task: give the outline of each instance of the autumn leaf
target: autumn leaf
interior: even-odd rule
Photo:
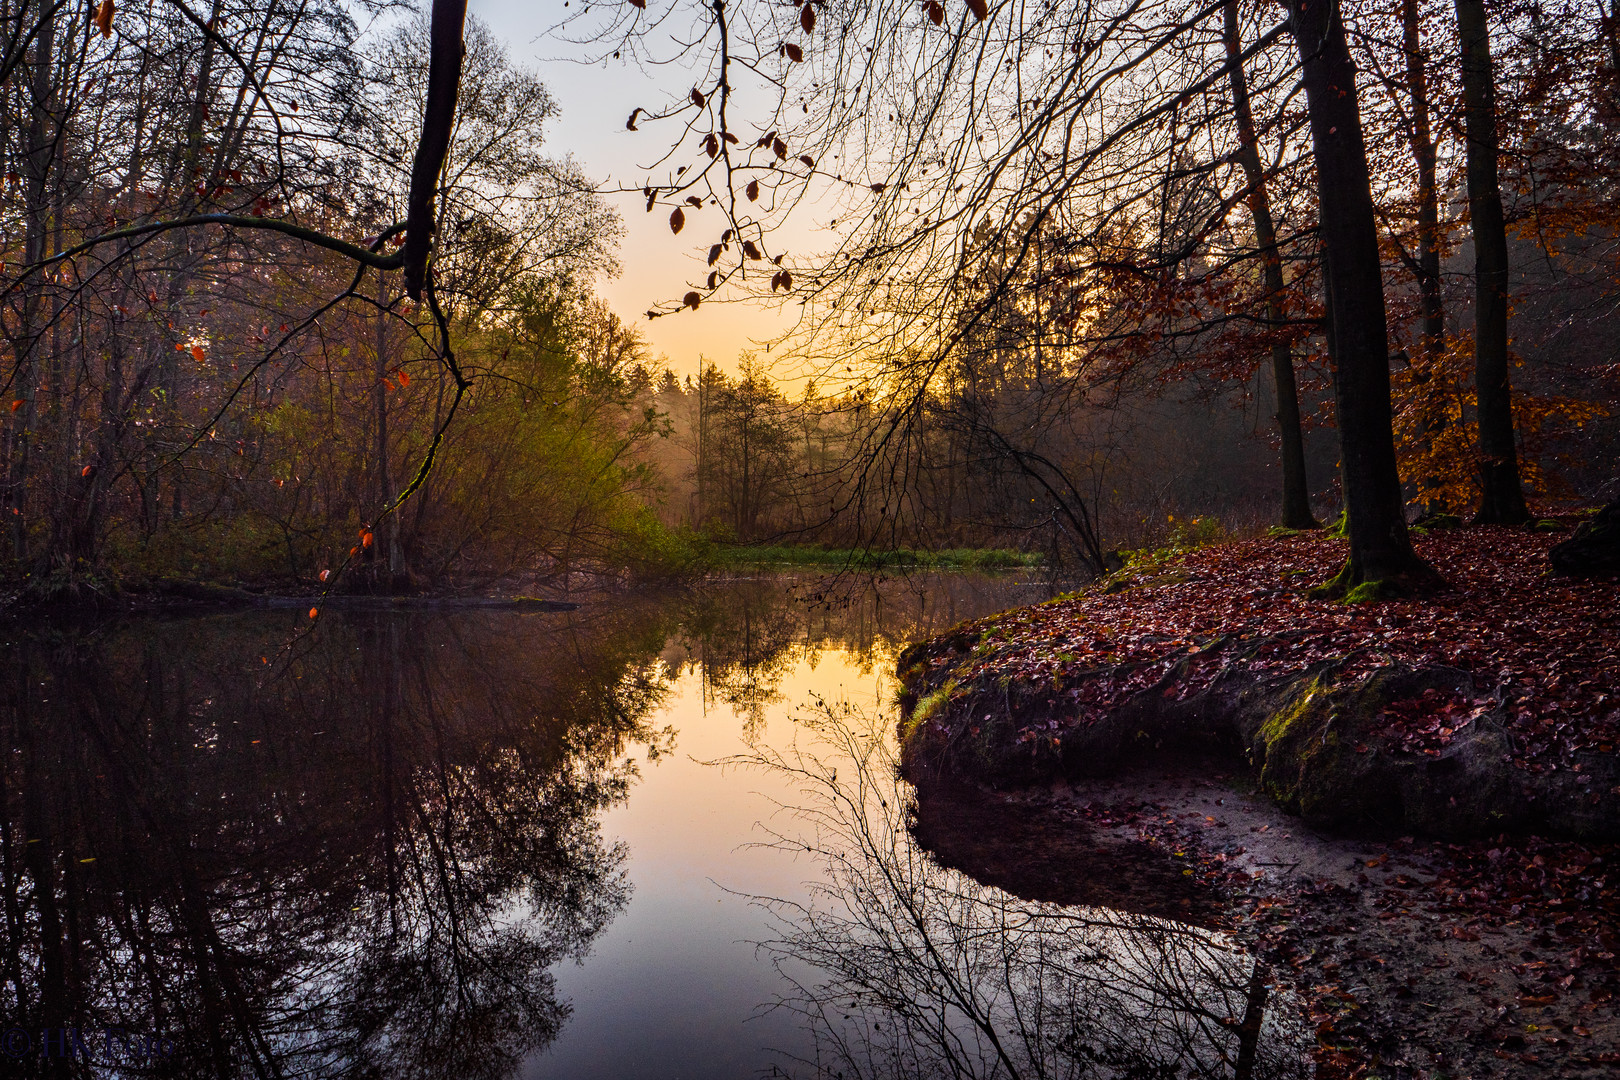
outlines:
[[[739,144],[740,140],[735,135],[728,131],[723,133],[723,137],[727,143],[734,145]]]
[[[759,185],[757,180],[749,182],[745,189],[745,195],[751,201],[757,201],[759,194]]]
[[[205,353],[200,345],[193,345],[190,350],[191,355],[196,362],[201,363],[205,361]]]
[[[691,205],[695,208],[701,208],[702,204],[702,199],[696,196],[689,196],[684,200],[687,204]]]
[[[935,26],[939,26],[943,23],[945,15],[943,5],[936,0],[929,0],[925,5],[925,11],[928,17]]]
[[[711,271],[706,282],[706,287],[711,291],[716,288],[719,280],[719,271]]]
[[[984,21],[988,15],[988,11],[987,0],[967,0],[967,5],[971,11],[980,22]]]
[[[330,569],[323,569],[319,575],[319,580],[323,582],[329,579],[332,573]]]
[[[713,266],[718,260],[723,250],[723,245],[717,243],[712,245],[708,253],[707,264]]]
[[[703,141],[703,148],[711,158],[717,157],[719,150],[719,141],[716,135],[712,132],[707,135]]]
[[[773,149],[778,159],[785,159],[787,152],[787,147],[785,143],[782,139],[778,138],[773,141]]]
[[[94,13],[94,25],[104,38],[110,38],[115,11],[114,0],[103,0]]]
[[[792,62],[797,63],[802,62],[804,58],[803,50],[798,45],[791,43],[785,43],[783,46],[783,52]]]
[[[808,168],[814,168],[815,163],[813,158],[808,155],[801,155],[798,160]]]
[[[752,259],[760,259],[763,257],[758,247],[750,240],[745,240],[742,245],[743,251],[746,257]]]
[[[317,618],[318,614],[318,608],[314,607],[311,607],[308,612],[308,617],[312,620]]]
[[[680,207],[676,207],[670,216],[669,221],[672,232],[678,234],[684,226],[685,222],[685,217],[684,212]]]
[[[805,3],[801,9],[799,20],[801,27],[806,34],[812,33],[814,29],[816,18],[813,7],[810,3]]]
[[[870,188],[873,192],[881,194],[885,190],[887,185],[881,182],[880,182],[870,184]]]
[[[366,530],[361,533],[361,545],[365,548],[369,548],[373,546],[374,536],[371,530]]]
[[[93,465],[86,464],[81,471],[81,477],[89,477],[93,471]]]
[[[23,406],[24,402],[22,399],[19,399],[12,402],[10,411],[15,412],[19,410]]]
[[[401,387],[405,387],[409,385],[410,379],[407,372],[403,369],[398,369],[395,373]]]
[[[635,131],[639,130],[636,125],[636,121],[639,115],[643,110],[641,107],[634,108],[627,121],[626,126],[627,130]]]
[[[646,6],[646,0],[629,0],[630,4],[638,9],[645,10]]]
[[[701,297],[699,293],[695,291],[690,291],[683,298],[683,304],[689,307],[693,310],[697,310],[701,302]]]
[[[702,108],[706,102],[706,98],[697,88],[693,88],[690,92],[690,98],[697,107]]]

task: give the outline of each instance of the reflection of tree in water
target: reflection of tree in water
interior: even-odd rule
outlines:
[[[692,595],[679,611],[679,629],[664,657],[674,675],[691,665],[701,671],[705,703],[720,701],[744,717],[747,731],[758,732],[769,707],[781,702],[781,681],[802,661],[813,668],[826,650],[837,650],[857,659],[864,673],[891,661],[895,647],[960,622],[1044,597],[1045,585],[1007,578],[962,574],[919,574],[911,576],[767,577],[727,582]]]
[[[804,720],[812,745],[782,752],[759,747],[750,762],[787,775],[806,796],[793,810],[801,829],[774,841],[786,851],[813,851],[826,870],[808,903],[764,898],[781,936],[764,945],[794,989],[779,1005],[802,1014],[815,1039],[815,1056],[791,1062],[790,1074],[821,1077],[897,1077],[1050,1078],[1292,1077],[1308,1075],[1306,1032],[1268,989],[1264,968],[1222,935],[1160,918],[1027,902],[938,866],[908,836],[909,795],[902,789],[881,721],[864,720],[845,709]]]
[[[168,1037],[174,1056],[148,1064],[150,1076],[494,1077],[508,1075],[523,1056],[555,1035],[567,1014],[547,969],[582,952],[628,899],[620,849],[601,842],[596,816],[628,792],[627,743],[655,738],[644,720],[665,690],[648,672],[663,640],[659,627],[634,620],[573,630],[510,615],[329,617],[286,658],[276,651],[287,640],[288,622],[263,615],[126,624],[92,632],[42,632],[14,645],[0,706],[8,756],[0,768],[3,929],[0,1000],[9,1027],[80,1027],[95,1059],[106,1060],[106,1028]],[[71,1063],[32,1055],[8,1062],[8,1075],[53,1075]]]

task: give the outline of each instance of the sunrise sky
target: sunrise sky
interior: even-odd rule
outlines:
[[[672,89],[679,94],[693,83],[689,72],[673,65],[658,69],[656,75],[624,63],[591,66],[578,62],[583,50],[546,33],[565,12],[561,0],[470,0],[469,10],[506,42],[513,59],[538,71],[561,107],[562,116],[550,126],[548,138],[553,154],[575,156],[591,177],[608,185],[640,189],[648,169],[667,148],[674,130],[645,125],[640,133],[626,130],[625,120],[633,108],[661,104]],[[791,315],[751,303],[714,304],[649,321],[643,313],[657,302],[676,300],[707,273],[697,245],[712,242],[696,216],[679,237],[669,232],[667,208],[647,213],[639,193],[613,198],[624,220],[625,234],[620,248],[621,276],[598,282],[597,288],[614,310],[643,330],[655,356],[662,352],[677,375],[696,373],[700,356],[732,369],[740,352],[791,327]]]

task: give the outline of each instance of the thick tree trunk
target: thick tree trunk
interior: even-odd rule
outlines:
[[[1292,1],[1289,20],[1302,63],[1317,174],[1321,239],[1326,251],[1325,277],[1331,300],[1335,391],[1342,460],[1342,479],[1351,557],[1335,583],[1344,589],[1366,582],[1380,582],[1393,589],[1428,586],[1438,579],[1434,571],[1416,555],[1410,542],[1394,448],[1390,393],[1388,339],[1375,218],[1352,62],[1338,5]]]
[[[1461,48],[1462,86],[1465,108],[1467,182],[1475,257],[1475,368],[1482,495],[1475,523],[1520,524],[1530,517],[1523,495],[1515,445],[1508,366],[1507,329],[1508,256],[1497,166],[1498,149],[1489,32],[1483,0],[1455,0]]]
[[[1248,202],[1254,223],[1256,246],[1262,252],[1267,318],[1274,330],[1282,327],[1287,315],[1283,305],[1284,282],[1265,178],[1257,148],[1258,139],[1241,59],[1237,0],[1225,0],[1223,33],[1229,80],[1240,139],[1237,155],[1248,185]],[[1281,445],[1282,485],[1281,525],[1293,529],[1316,529],[1322,525],[1311,512],[1296,378],[1290,347],[1281,341],[1271,347],[1272,368],[1277,398],[1277,419]]]

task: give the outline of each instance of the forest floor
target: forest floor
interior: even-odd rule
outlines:
[[[1106,768],[1076,767],[1066,753],[1120,711],[1134,719],[1184,703],[1232,702],[1233,671],[1257,683],[1326,670],[1340,688],[1393,669],[1467,672],[1460,683],[1377,703],[1338,754],[1352,762],[1444,763],[1486,726],[1494,733],[1492,768],[1606,816],[1620,790],[1607,790],[1620,728],[1620,582],[1563,580],[1546,574],[1548,548],[1568,533],[1470,527],[1418,537],[1417,546],[1450,585],[1426,598],[1349,605],[1310,594],[1345,559],[1345,543],[1313,534],[1269,537],[1141,561],[1083,593],[962,626],[900,658],[911,713],[906,738],[940,754],[911,754],[911,769],[954,776],[922,794],[918,837],[945,862],[1031,898],[1120,906],[1220,925],[1255,945],[1299,992],[1317,1032],[1319,1075],[1331,1077],[1612,1076],[1619,1061],[1620,844],[1494,831],[1486,821],[1436,840],[1410,828],[1326,828],[1285,812],[1238,754],[1172,766],[1150,751]]]
[[[1478,687],[1474,695],[1432,693],[1387,709],[1384,733],[1409,753],[1438,753],[1476,717],[1502,704],[1515,742],[1515,766],[1535,774],[1570,766],[1581,749],[1611,754],[1620,736],[1620,582],[1574,580],[1548,574],[1547,550],[1568,532],[1530,532],[1503,526],[1440,530],[1414,539],[1418,550],[1446,579],[1446,589],[1422,598],[1350,604],[1311,595],[1313,586],[1330,578],[1347,558],[1347,542],[1307,532],[1205,547],[1136,564],[1079,594],[970,623],[960,629],[976,637],[974,660],[955,671],[962,682],[983,674],[1014,681],[1028,693],[1059,686],[1064,720],[1042,731],[1019,732],[1025,742],[1062,736],[1063,728],[1086,724],[1150,686],[1177,700],[1193,696],[1224,668],[1230,654],[1199,648],[1220,637],[1250,646],[1243,664],[1253,675],[1301,670],[1328,658],[1344,661],[1335,678],[1344,683],[1391,664],[1448,666],[1472,674]]]

